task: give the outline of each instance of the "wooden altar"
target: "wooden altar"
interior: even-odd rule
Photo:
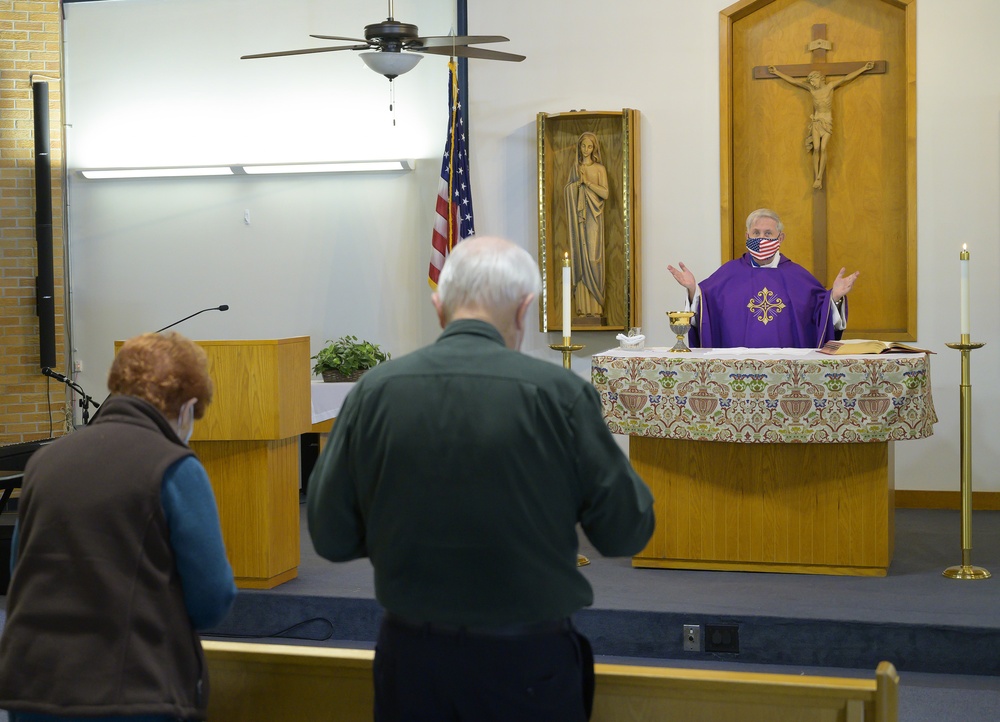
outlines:
[[[930,389],[930,366],[927,354],[887,354],[876,356],[829,356],[801,349],[697,349],[689,354],[672,354],[665,348],[639,352],[613,350],[592,357],[592,374],[610,430],[630,436],[630,457],[635,468],[654,492],[657,527],[649,544],[632,562],[641,567],[839,574],[884,576],[892,560],[894,531],[893,442],[929,436],[936,421]]]

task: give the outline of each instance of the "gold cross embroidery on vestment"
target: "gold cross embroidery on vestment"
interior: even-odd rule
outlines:
[[[756,297],[751,299],[747,305],[754,317],[765,325],[775,318],[770,311],[777,313],[785,308],[784,302],[779,298],[771,299],[774,295],[766,286],[761,290]]]

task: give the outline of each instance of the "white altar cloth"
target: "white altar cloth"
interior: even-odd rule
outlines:
[[[338,382],[328,383],[320,381],[311,381],[312,423],[316,424],[336,417],[347,395],[356,385],[352,382]]]

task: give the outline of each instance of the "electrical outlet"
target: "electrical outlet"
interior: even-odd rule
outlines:
[[[700,625],[691,624],[687,624],[683,626],[683,650],[697,652],[702,651],[702,646],[701,641],[702,637]]]
[[[704,651],[708,652],[731,653],[739,654],[739,629],[737,625],[706,625],[704,639]]]
[[[83,369],[83,365],[81,360],[75,360],[73,364],[73,371],[76,373],[80,373]]]

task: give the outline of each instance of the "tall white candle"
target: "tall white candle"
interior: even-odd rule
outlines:
[[[571,284],[569,254],[565,253],[564,255],[562,273],[562,301],[563,305],[562,312],[562,328],[564,337],[569,337],[571,334]]]
[[[960,290],[961,298],[961,335],[970,335],[970,294],[969,271],[969,253],[967,249],[967,244],[963,244],[963,249],[960,254],[961,286]]]

